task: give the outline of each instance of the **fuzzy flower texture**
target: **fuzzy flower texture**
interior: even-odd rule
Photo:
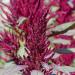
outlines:
[[[75,0],[10,0],[8,4],[6,4],[1,1],[0,2],[0,19],[4,26],[3,30],[1,31],[0,32],[0,63],[3,62],[9,63],[11,60],[16,66],[20,66],[20,64],[23,68],[22,69],[18,69],[21,73],[21,75],[75,75]],[[14,71],[12,72],[6,75],[11,75]],[[5,55],[5,57],[1,54],[4,53]],[[13,65],[11,63],[12,67]],[[11,68],[11,66],[10,67],[7,68]],[[1,66],[0,68],[1,70]],[[14,70],[14,68],[12,69]],[[3,70],[2,72],[4,72]],[[17,75],[19,75],[18,73]],[[23,67],[24,66],[26,67]]]

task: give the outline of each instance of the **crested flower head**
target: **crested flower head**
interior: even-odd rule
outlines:
[[[38,75],[37,73],[39,73],[39,75],[46,75],[53,74],[57,75],[60,74],[60,75],[64,74],[66,75],[66,74],[70,75],[71,72],[75,72],[75,68],[71,66],[72,62],[75,57],[73,56],[75,56],[74,52],[75,46],[74,47],[75,40],[74,36],[71,36],[75,34],[72,34],[66,35],[68,31],[75,29],[75,17],[74,19],[75,13],[74,11],[75,7],[74,0],[37,0],[10,0],[10,2],[8,5],[3,3],[0,0],[0,7],[2,14],[0,14],[0,15],[2,18],[2,23],[4,24],[5,28],[4,27],[4,32],[0,32],[0,48],[4,50],[9,57],[16,63],[14,64],[21,65],[26,65],[27,67],[22,70],[23,74],[24,75]],[[9,11],[9,12],[5,10],[6,7]],[[7,17],[4,17],[4,13],[5,15]],[[68,59],[67,57],[68,55]]]

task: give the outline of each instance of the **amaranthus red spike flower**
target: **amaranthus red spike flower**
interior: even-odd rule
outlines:
[[[70,75],[71,72],[75,72],[75,68],[74,67],[70,67],[71,63],[73,65],[72,63],[74,58],[75,58],[75,53],[74,49],[75,49],[73,43],[74,45],[74,40],[73,36],[70,35],[70,36],[64,34],[67,34],[67,32],[75,28],[75,18],[73,17],[74,13],[73,14],[75,7],[72,0],[70,3],[68,0],[64,0],[64,3],[63,0],[51,0],[48,2],[47,2],[44,0],[10,0],[10,4],[9,5],[3,4],[5,3],[0,2],[0,8],[2,11],[2,13],[6,15],[6,19],[1,13],[1,17],[5,20],[2,21],[5,27],[5,28],[4,32],[1,32],[0,35],[0,43],[1,49],[2,49],[7,53],[5,54],[10,55],[10,58],[14,61],[16,65],[23,65],[27,66],[26,68],[22,70],[23,74],[24,75],[38,75],[38,74],[35,73],[39,73],[39,75],[59,75],[57,74],[60,73],[60,75],[61,75],[64,73],[66,75],[66,74]],[[4,7],[9,8],[7,9],[11,12],[10,13],[4,9]],[[68,55],[68,59],[67,57]]]

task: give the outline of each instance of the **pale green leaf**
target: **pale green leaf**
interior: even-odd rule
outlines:
[[[70,40],[60,39],[53,39],[55,40],[51,41],[52,43],[57,44],[69,45],[70,45],[71,40],[70,42]]]
[[[71,30],[70,30],[63,34],[64,35],[71,36],[75,36],[75,29]]]
[[[24,56],[27,57],[28,55],[25,49],[25,45],[24,42],[20,41],[20,47],[17,53],[18,58],[19,56],[23,58]]]
[[[53,31],[62,31],[68,28],[74,24],[75,24],[75,21],[71,22],[69,22],[61,24],[62,25],[57,25],[56,27],[51,30]]]
[[[52,25],[55,23],[56,19],[57,18],[53,18],[49,19],[49,21],[47,22],[47,26]]]
[[[61,49],[56,49],[58,50],[54,51],[60,54],[67,54],[74,53],[75,52],[75,48],[59,48]]]
[[[31,73],[31,75],[44,75],[44,73],[39,70],[32,70]]]
[[[28,19],[25,17],[20,17],[17,22],[19,27],[19,25],[20,25]]]
[[[51,12],[55,12],[61,7],[57,6],[51,6],[50,10],[51,8]]]
[[[70,74],[68,73],[72,72],[75,72],[75,67],[65,66],[61,66],[55,65],[54,68],[54,70],[60,71],[66,73]]]

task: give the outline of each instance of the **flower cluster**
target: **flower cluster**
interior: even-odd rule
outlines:
[[[10,60],[6,61],[7,62],[11,60],[17,65],[25,65],[26,67],[19,71],[22,71],[23,75],[38,75],[37,73],[39,73],[39,75],[66,75],[73,75],[75,71],[74,63],[75,57],[75,45],[74,47],[75,42],[75,38],[74,34],[75,30],[74,31],[75,25],[75,1],[73,0],[10,0],[10,2],[8,5],[3,3],[4,2],[0,2],[0,7],[2,14],[0,14],[0,15],[2,18],[2,20],[1,20],[4,26],[5,26],[4,31],[0,32],[0,50],[5,52],[6,55],[10,57]]]

